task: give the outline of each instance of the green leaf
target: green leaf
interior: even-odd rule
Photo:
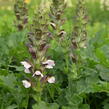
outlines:
[[[105,104],[103,108],[104,109],[109,109],[109,104]]]
[[[78,106],[69,106],[67,107],[63,106],[62,109],[79,109]]]
[[[109,81],[109,68],[106,67],[101,65],[97,65],[97,69],[99,70],[100,76],[103,80],[108,81]]]
[[[42,101],[40,103],[33,105],[33,109],[59,109],[58,103],[57,105],[56,103],[48,104]]]
[[[101,63],[102,64],[107,67],[109,66],[109,61],[104,53],[101,49],[96,49],[96,52],[95,53],[97,57]]]
[[[84,104],[80,105],[79,109],[90,109],[90,106],[87,104]]]
[[[10,106],[9,106],[5,109],[16,109],[17,107],[17,105],[12,105]]]
[[[0,76],[0,84],[2,84],[7,87],[10,88],[14,89],[16,80],[16,78],[14,74],[9,74],[6,76]]]
[[[108,98],[104,100],[102,104],[103,105],[103,109],[109,109],[109,99]]]

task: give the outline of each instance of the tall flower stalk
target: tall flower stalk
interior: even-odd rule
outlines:
[[[19,31],[23,30],[26,26],[28,22],[28,11],[26,2],[23,0],[16,0],[15,4],[14,5],[14,12],[16,17],[16,21],[15,24],[16,22],[16,27],[17,27]]]
[[[33,95],[34,99],[38,102],[41,101],[41,96],[44,85],[48,82],[49,83],[55,83],[55,77],[51,75],[48,75],[46,68],[47,69],[53,69],[55,65],[55,61],[46,56],[47,49],[50,47],[49,42],[50,39],[48,29],[48,20],[47,15],[45,11],[42,10],[44,9],[39,9],[38,12],[34,13],[34,16],[33,21],[29,28],[30,31],[27,36],[28,36],[28,43],[27,41],[26,45],[31,56],[31,59],[26,61],[22,61],[21,64],[24,65],[25,70],[25,73],[30,73],[31,75],[31,77],[27,79],[22,81],[25,88],[29,88],[32,87],[32,89],[36,92]]]
[[[50,56],[47,56],[47,51],[50,46],[50,41],[51,39],[55,39],[59,41],[63,38],[66,33],[63,29],[62,26],[64,22],[63,15],[65,7],[64,0],[58,1],[60,0],[53,0],[52,3],[52,5],[50,9],[50,14],[48,17],[48,12],[46,11],[41,7],[34,13],[34,18],[33,16],[32,24],[28,25],[28,29],[29,31],[27,35],[28,42],[27,40],[26,45],[26,46],[29,52],[30,56],[31,57],[27,59],[21,62],[21,63],[24,67],[24,71],[26,74],[26,75],[24,80],[22,80],[23,86],[26,88],[31,88],[33,92],[32,95],[35,100],[35,101],[39,102],[42,100],[41,97],[44,86],[48,83],[55,83],[55,77],[51,74],[48,73],[48,70],[53,69],[55,66],[55,61],[50,58]],[[25,24],[24,22],[25,20],[27,24],[28,22],[27,11],[25,2],[17,0],[16,4],[15,5],[15,13],[18,23],[18,29],[20,30],[24,29],[26,25],[23,24]],[[24,11],[24,10],[26,10],[25,14]],[[48,30],[51,29],[51,32]],[[50,23],[49,21],[50,18]]]
[[[85,6],[85,0],[78,0],[78,2],[76,8],[76,14],[74,18],[74,23],[72,37],[72,48],[71,46],[72,50],[72,57],[74,61],[74,62],[78,61],[78,58],[75,53],[75,50],[82,48],[85,48],[86,47],[87,35],[87,30],[86,29],[88,21],[87,12]]]
[[[53,34],[52,33],[53,37],[53,38],[58,39],[56,40],[62,39],[63,35],[64,37],[66,33],[62,27],[63,23],[64,25],[65,19],[64,20],[63,15],[66,5],[64,0],[52,0],[52,4],[50,8],[50,14],[49,14],[51,22],[50,23],[50,24],[52,28]]]

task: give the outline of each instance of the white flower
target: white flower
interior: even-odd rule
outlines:
[[[40,71],[36,71],[33,75],[34,78],[35,75],[38,76],[44,77],[42,73]]]
[[[31,83],[29,81],[25,80],[22,81],[22,82],[25,88],[27,88],[31,87]]]
[[[24,67],[25,69],[29,69],[31,66],[28,62],[24,61],[21,62],[21,63]]]
[[[25,71],[24,69],[25,73],[31,73],[29,69],[25,69]]]
[[[48,60],[44,62],[41,64],[45,65],[46,68],[51,69],[55,66],[55,62],[52,60]]]
[[[49,77],[48,79],[48,83],[55,83],[55,77],[51,76],[53,77]]]

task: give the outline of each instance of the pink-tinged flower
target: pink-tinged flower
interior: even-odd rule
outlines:
[[[35,76],[39,76],[44,77],[42,73],[40,71],[36,71],[33,75],[33,78]]]
[[[49,77],[48,79],[48,83],[55,83],[55,77],[51,76],[53,77]]]
[[[31,73],[29,69],[25,69],[24,72],[27,73]]]
[[[51,69],[55,66],[55,62],[52,60],[48,60],[44,62],[41,64],[45,65],[46,68]]]
[[[24,61],[21,62],[21,63],[24,67],[25,69],[29,69],[31,66],[28,62]]]
[[[26,88],[30,88],[31,87],[31,83],[30,82],[26,80],[22,80],[23,86]]]

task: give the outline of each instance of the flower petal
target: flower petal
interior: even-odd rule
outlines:
[[[27,69],[29,69],[31,66],[28,62],[24,61],[22,61],[21,64]]]
[[[29,69],[25,69],[25,71],[24,69],[25,73],[31,73]]]
[[[55,83],[55,77],[51,76],[53,77],[48,78],[48,83]]]
[[[36,71],[33,75],[33,78],[36,74],[36,76],[40,76],[43,77],[43,75],[40,71]]]
[[[48,65],[46,65],[45,68],[52,69],[53,67],[54,66]]]
[[[27,88],[31,87],[31,83],[30,82],[26,80],[22,80],[23,85],[26,89]]]
[[[52,60],[48,60],[44,62],[41,64],[45,65],[46,68],[51,69],[55,66],[55,62]]]
[[[48,60],[42,63],[43,64],[50,64],[55,65],[54,60]]]

